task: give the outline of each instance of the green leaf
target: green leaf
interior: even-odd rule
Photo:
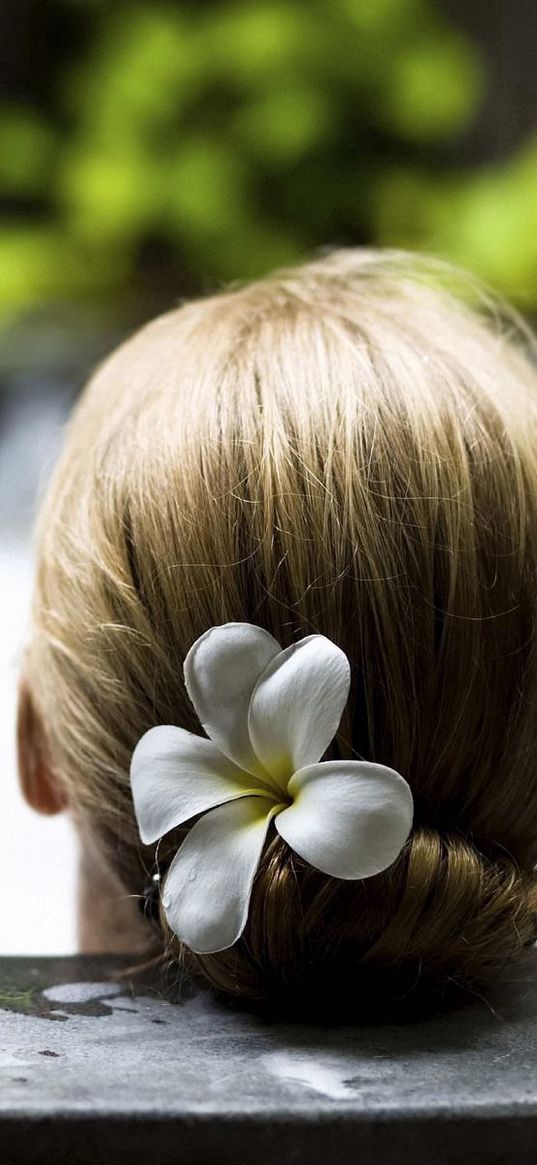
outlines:
[[[389,130],[411,141],[440,141],[461,132],[471,121],[478,109],[483,94],[485,75],[481,60],[476,50],[467,40],[457,33],[445,31],[421,38],[415,37],[410,44],[403,43],[397,56],[391,60],[385,86],[378,103],[377,116]]]
[[[47,178],[47,172],[55,142],[55,135],[51,127],[36,113],[28,109],[9,107],[3,107],[0,112],[0,182],[4,193],[23,195],[42,193],[42,187]]]

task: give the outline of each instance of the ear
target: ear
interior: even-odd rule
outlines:
[[[49,758],[46,736],[42,722],[34,703],[28,681],[23,677],[20,682],[19,687],[17,727],[17,740],[19,779],[23,795],[30,806],[40,813],[51,815],[61,812],[69,805],[67,798],[52,770]]]

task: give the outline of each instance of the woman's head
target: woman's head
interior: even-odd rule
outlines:
[[[309,867],[271,833],[256,877],[246,931],[233,949],[195,958],[165,935],[169,953],[196,964],[212,982],[235,996],[289,1000],[341,997],[347,1010],[375,985],[381,999],[456,983],[480,984],[532,940],[537,912],[537,462],[537,376],[522,343],[454,289],[455,275],[399,254],[345,251],[169,313],[143,329],[98,370],[76,410],[41,518],[33,631],[26,676],[59,796],[120,878],[124,893],[142,894],[154,854],[140,844],[130,795],[129,762],[138,739],[152,725],[169,723],[200,732],[183,683],[182,662],[192,644],[208,627],[229,621],[247,621],[268,629],[283,646],[317,631],[341,646],[351,662],[351,693],[331,755],[367,758],[402,772],[414,795],[414,828],[398,860],[384,873],[359,882],[341,882]],[[161,863],[177,850],[174,835],[158,848]]]

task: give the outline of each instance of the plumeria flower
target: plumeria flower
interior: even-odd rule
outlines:
[[[134,804],[142,841],[148,845],[199,814],[171,864],[164,884],[163,905],[171,929],[195,953],[211,953],[232,947],[246,925],[252,886],[271,820],[286,843],[306,861],[324,873],[340,879],[363,879],[379,873],[394,862],[412,829],[413,798],[405,778],[386,766],[363,761],[343,760],[320,762],[336,733],[348,696],[351,670],[346,655],[324,635],[312,634],[284,650],[267,631],[247,623],[229,623],[209,629],[193,644],[183,664],[186,687],[207,739],[175,726],[156,726],[143,735],[132,756],[131,779]]]

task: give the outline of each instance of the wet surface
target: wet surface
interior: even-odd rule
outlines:
[[[226,1163],[239,1134],[257,1162],[368,1162],[485,1162],[489,1165],[534,1165],[533,1145],[537,1143],[537,954],[525,979],[499,988],[470,1008],[421,1023],[332,1029],[270,1022],[221,1004],[207,992],[189,989],[176,1005],[164,996],[160,980],[134,978],[123,959],[0,959],[0,1145],[11,1145],[1,1164],[46,1162],[55,1122],[71,1156],[54,1157],[56,1164],[115,1160],[118,1120],[122,1127],[121,1160],[138,1162],[151,1144],[159,1146],[159,1162]],[[30,1127],[42,1129],[39,1137],[17,1148],[14,1131]],[[68,1139],[83,1125],[91,1129],[90,1141]],[[428,1147],[428,1156],[417,1155],[415,1142]],[[128,1149],[130,1124],[136,1132]],[[363,1156],[354,1154],[360,1142]]]

